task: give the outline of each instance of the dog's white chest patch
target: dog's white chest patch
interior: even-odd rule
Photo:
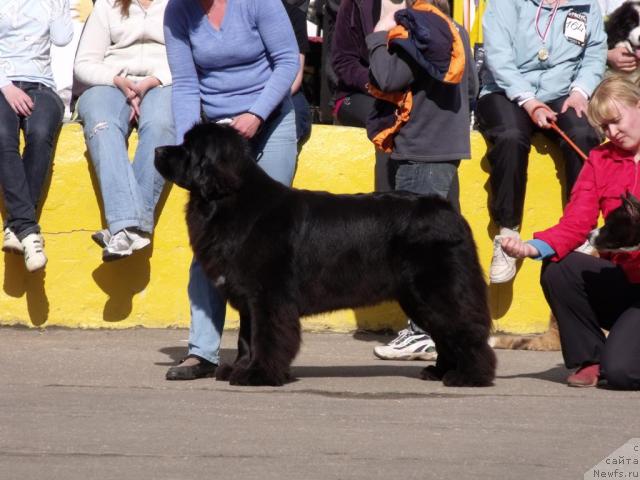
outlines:
[[[224,276],[222,274],[215,279],[214,284],[217,287],[219,287],[225,284],[226,282],[226,280]]]

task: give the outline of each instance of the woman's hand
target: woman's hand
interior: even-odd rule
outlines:
[[[501,245],[504,252],[511,257],[518,259],[528,257],[537,257],[540,255],[538,250],[530,244],[522,241],[521,239],[514,237],[503,237],[501,241]]]
[[[638,66],[639,61],[637,57],[628,51],[625,47],[621,46],[622,47],[616,47],[608,51],[607,56],[607,61],[611,67],[615,70],[629,73],[634,71]]]
[[[262,119],[251,113],[247,112],[234,117],[230,125],[230,126],[237,130],[243,138],[249,139],[253,138],[256,133],[262,124]]]
[[[555,122],[557,119],[557,113],[552,110],[544,103],[534,98],[524,103],[523,107],[529,115],[532,121],[538,126],[546,129],[550,128],[551,122]]]
[[[132,88],[139,98],[141,100],[149,90],[158,86],[162,83],[155,77],[151,76],[143,79],[133,84]]]
[[[129,118],[129,122],[135,121],[137,122],[139,118],[140,114],[140,107],[141,101],[140,97],[136,96],[129,101],[129,103],[131,106],[131,110]]]
[[[563,104],[561,111],[561,113],[565,113],[569,108],[573,108],[575,110],[578,117],[581,118],[583,114],[586,115],[588,106],[588,102],[584,95],[577,91],[573,90]]]
[[[134,90],[135,84],[132,80],[122,76],[114,76],[113,81],[114,85],[122,91],[128,102],[137,95],[136,91]]]
[[[3,95],[9,105],[15,113],[26,117],[31,114],[34,106],[33,100],[21,89],[10,83],[1,89]]]

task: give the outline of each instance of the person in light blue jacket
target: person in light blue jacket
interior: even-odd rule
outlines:
[[[596,0],[489,0],[483,19],[483,27],[486,61],[482,90],[477,105],[477,114],[480,130],[489,144],[487,155],[490,166],[491,203],[489,212],[500,230],[494,241],[494,250],[489,275],[491,283],[509,282],[516,274],[515,260],[502,252],[501,241],[503,237],[517,237],[522,220],[528,158],[534,131],[545,130],[558,142],[563,155],[566,180],[565,198],[567,198],[582,166],[581,158],[570,145],[549,129],[553,121],[586,153],[601,142],[599,136],[586,120],[587,101],[605,73],[607,46],[600,6]]]

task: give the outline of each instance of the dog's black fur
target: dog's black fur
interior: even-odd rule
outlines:
[[[485,283],[470,229],[466,222],[444,199],[401,193],[342,195],[291,189],[273,180],[259,168],[252,157],[247,143],[230,127],[213,124],[199,124],[186,133],[184,145],[157,148],[155,165],[163,176],[191,192],[186,215],[191,244],[196,257],[210,278],[241,315],[237,358],[233,365],[220,365],[216,378],[240,385],[282,385],[288,378],[290,365],[299,350],[301,338],[299,316],[344,308],[370,305],[394,298],[413,321],[431,333],[437,347],[437,364],[422,370],[423,379],[440,380],[451,386],[490,386],[495,376],[496,359],[488,343],[490,324]]]
[[[589,239],[590,243],[599,251],[618,252],[640,250],[640,201],[630,193],[626,193],[625,195],[621,195],[622,205],[610,213],[605,220],[605,224],[599,229],[591,233]]]

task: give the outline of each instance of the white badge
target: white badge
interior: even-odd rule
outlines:
[[[587,15],[573,11],[570,11],[567,16],[564,27],[564,36],[571,42],[581,46],[585,46],[587,29]]]

